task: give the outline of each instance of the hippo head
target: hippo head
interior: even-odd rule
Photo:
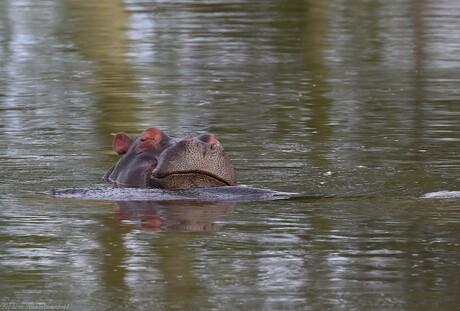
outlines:
[[[107,173],[103,178],[119,187],[134,187],[172,189],[181,189],[205,187],[227,186],[236,185],[236,178],[233,166],[220,143],[213,134],[204,134],[194,138],[189,137],[179,140],[171,138],[158,129],[154,128],[149,128],[133,139],[124,133],[117,133],[113,142],[113,149],[122,157]]]

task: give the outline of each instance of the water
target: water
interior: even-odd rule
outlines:
[[[460,111],[459,6],[455,0],[382,2],[362,1],[174,1],[13,1],[0,2],[0,152],[2,176],[0,186],[0,309],[37,308],[83,310],[371,310],[455,310],[460,302],[460,199],[428,199],[419,197],[428,192],[459,191]],[[37,193],[55,188],[102,186],[101,177],[117,158],[110,149],[113,132],[124,131],[133,135],[152,125],[175,137],[211,131],[218,137],[235,163],[240,183],[279,191],[296,192],[301,196],[286,200],[258,202],[165,202],[123,203],[50,198]]]

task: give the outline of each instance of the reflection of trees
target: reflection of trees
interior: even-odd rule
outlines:
[[[124,306],[129,305],[129,296],[125,293],[129,292],[129,288],[126,283],[127,273],[125,262],[129,254],[125,244],[124,237],[128,232],[128,230],[123,230],[121,229],[114,232],[111,230],[101,230],[96,239],[99,243],[102,251],[101,256],[93,259],[94,261],[99,263],[100,279],[97,281],[101,287],[101,292],[93,295],[98,298],[105,304],[107,309],[116,309],[120,306]],[[110,218],[105,217],[99,221],[102,227],[114,227]]]
[[[330,153],[329,144],[325,143],[331,139],[332,132],[330,122],[330,109],[332,102],[328,95],[331,89],[326,57],[328,30],[330,10],[330,0],[324,1],[310,1],[305,13],[305,23],[303,28],[302,37],[304,46],[303,53],[305,67],[311,77],[311,83],[309,86],[309,93],[311,97],[311,116],[305,124],[305,128],[312,132],[311,141],[323,147],[312,150],[311,156],[314,161],[319,161],[321,166],[328,162],[326,154]]]
[[[319,205],[318,211],[313,208],[307,220],[312,229],[303,237],[308,250],[305,255],[304,271],[306,272],[304,293],[312,303],[321,305],[331,303],[336,299],[340,299],[346,309],[356,307],[361,302],[372,308],[382,304],[398,306],[420,306],[430,309],[425,303],[451,305],[457,297],[454,293],[457,289],[458,271],[455,267],[460,257],[454,246],[459,242],[458,228],[452,223],[446,223],[445,219],[451,219],[450,208],[441,207],[433,208],[433,203],[420,200],[396,200],[403,208],[388,204],[388,198],[370,200],[332,200],[327,204],[329,216],[325,217],[321,210],[325,205]],[[333,289],[324,301],[324,288]]]
[[[117,202],[117,211],[115,218],[120,227],[115,231],[105,231],[100,234],[99,240],[104,252],[101,264],[102,280],[109,296],[108,302],[114,307],[130,305],[130,297],[136,297],[138,289],[137,282],[158,282],[163,285],[152,286],[152,298],[158,309],[164,304],[171,305],[178,305],[183,309],[192,307],[196,304],[203,304],[205,300],[203,296],[207,297],[208,284],[202,284],[194,273],[194,264],[198,259],[195,253],[188,249],[191,240],[195,238],[194,232],[219,231],[223,229],[223,225],[219,222],[233,209],[234,203],[228,202],[208,202],[178,201],[152,202],[143,201],[137,202]],[[146,231],[164,231],[155,236],[148,237],[148,241],[140,242],[137,235],[130,229],[132,224]],[[149,273],[144,276],[150,280],[142,279],[138,269],[148,269]],[[141,292],[141,298],[145,300],[145,287]],[[113,227],[107,218],[104,222],[109,227]],[[177,231],[186,231],[190,233],[182,233]],[[161,288],[161,294],[156,291]],[[165,231],[174,231],[169,233]]]
[[[79,50],[88,60],[94,64],[93,68],[96,78],[94,87],[97,100],[96,104],[100,112],[94,116],[96,125],[99,130],[99,134],[105,145],[110,146],[110,133],[128,129],[134,127],[138,120],[134,112],[140,101],[131,95],[137,93],[136,77],[126,58],[126,54],[128,47],[128,41],[125,31],[127,27],[129,17],[123,7],[121,2],[106,0],[99,1],[81,0],[77,1],[66,1],[65,8],[66,18],[69,22],[63,25],[61,31],[65,36],[69,35]]]

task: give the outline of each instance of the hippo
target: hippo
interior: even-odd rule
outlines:
[[[155,188],[171,190],[211,187],[233,186],[237,184],[235,171],[232,163],[217,138],[211,134],[203,134],[196,137],[187,136],[182,139],[175,139],[170,137],[157,128],[149,128],[133,139],[124,132],[117,133],[114,138],[112,148],[121,157],[117,163],[112,166],[104,176],[104,179],[117,187],[136,188]]]

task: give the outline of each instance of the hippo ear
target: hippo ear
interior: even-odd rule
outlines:
[[[132,140],[128,135],[123,132],[120,132],[115,135],[112,146],[114,151],[119,155],[123,155],[123,154],[127,153],[128,150],[132,142]]]

